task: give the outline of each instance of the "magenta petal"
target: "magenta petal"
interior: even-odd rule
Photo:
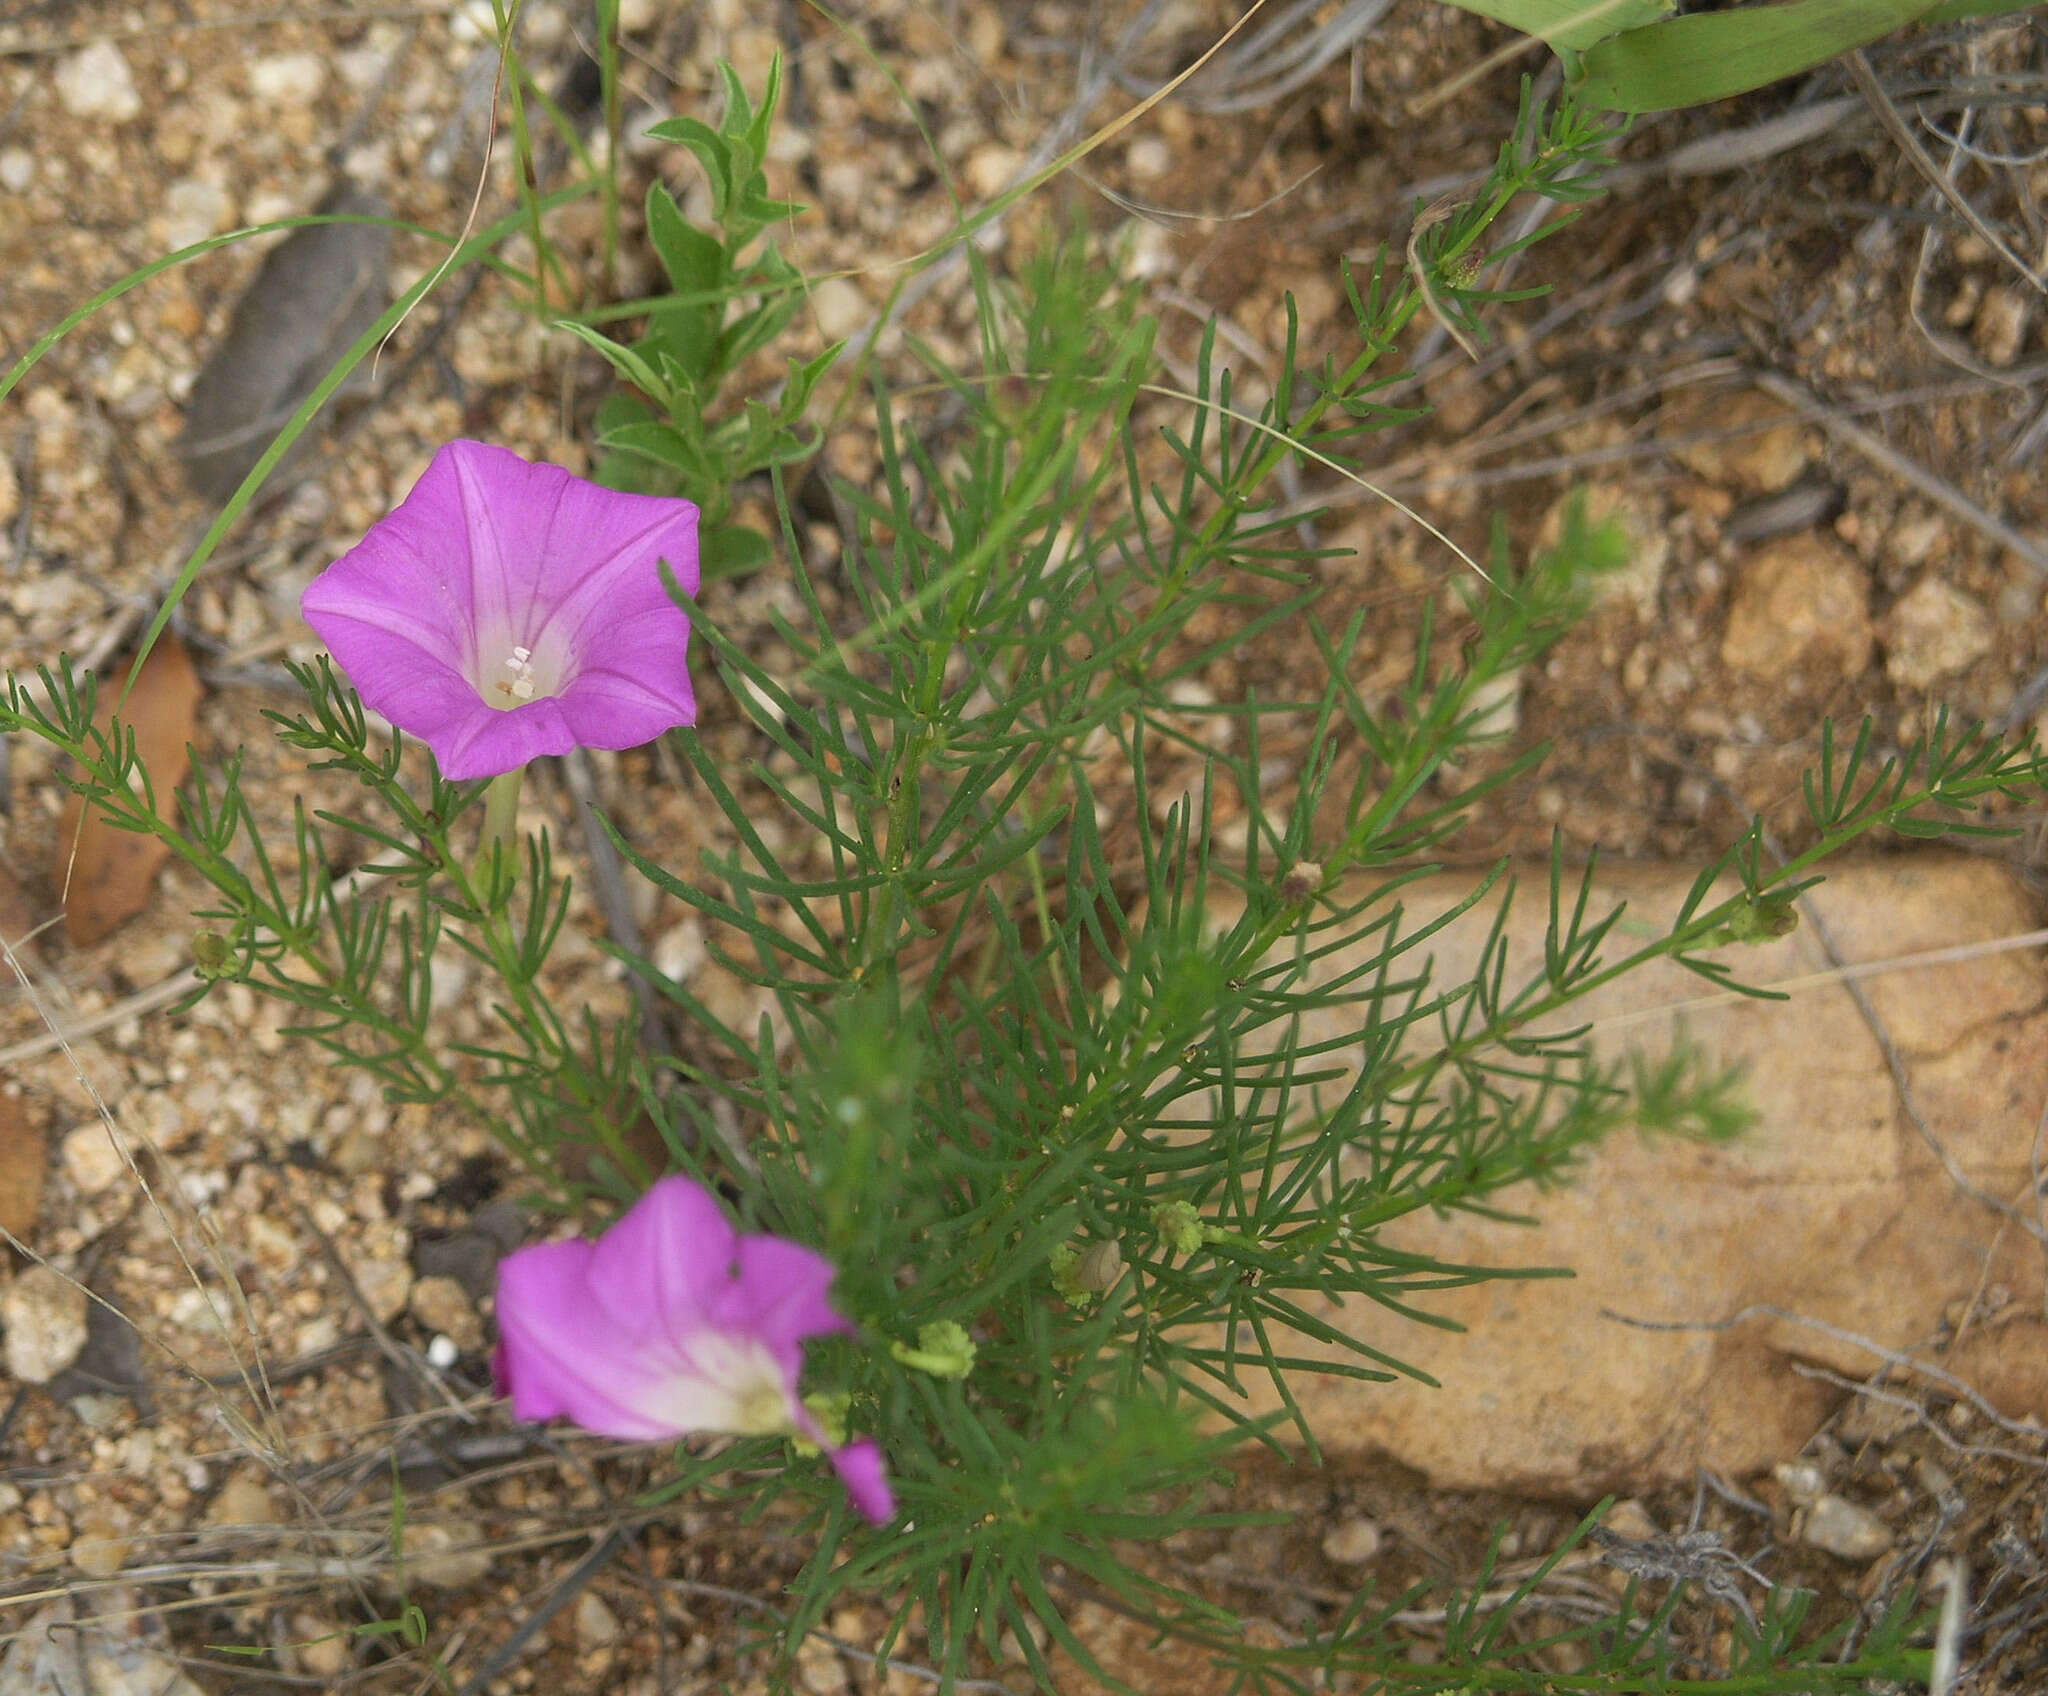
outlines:
[[[658,1439],[676,1434],[640,1410],[651,1387],[646,1353],[593,1303],[587,1279],[595,1246],[580,1239],[523,1248],[499,1262],[497,1312],[502,1341],[496,1360],[499,1381],[511,1399],[515,1418],[537,1421],[564,1415],[592,1432],[632,1440]]]
[[[502,712],[478,705],[467,712],[459,724],[447,729],[438,741],[424,729],[415,732],[433,748],[444,776],[455,783],[493,777],[518,769],[540,755],[564,755],[582,743],[570,727],[563,700],[540,699],[511,712]]]
[[[677,1176],[661,1179],[609,1228],[594,1250],[588,1279],[593,1296],[611,1322],[643,1341],[659,1338],[678,1351],[687,1351],[691,1338],[711,1322],[713,1303],[730,1282],[736,1247],[735,1234],[714,1196],[690,1180]]]
[[[865,1439],[834,1450],[797,1394],[805,1340],[853,1328],[828,1301],[835,1268],[824,1257],[798,1244],[768,1235],[737,1236],[715,1196],[687,1178],[671,1177],[658,1182],[596,1243],[570,1241],[523,1249],[499,1264],[498,1317],[503,1341],[494,1364],[499,1383],[521,1419],[567,1416],[588,1429],[623,1438],[662,1438],[703,1430],[801,1435],[824,1448],[858,1512],[879,1526],[896,1512],[879,1446]]]
[[[736,1257],[738,1276],[719,1291],[714,1316],[721,1328],[743,1331],[760,1339],[795,1373],[801,1362],[801,1343],[814,1336],[851,1332],[854,1327],[832,1308],[827,1296],[836,1273],[830,1261],[803,1246],[773,1236],[751,1235],[738,1239]]]
[[[576,746],[627,749],[696,719],[696,706],[686,663],[691,624],[661,581],[664,562],[686,594],[698,584],[698,509],[686,501],[617,493],[487,444],[460,440],[443,446],[406,499],[309,587],[301,603],[305,616],[367,705],[430,746],[445,775],[459,782],[495,776]]]
[[[886,1479],[884,1458],[879,1447],[872,1439],[860,1439],[828,1452],[828,1459],[847,1489],[850,1500],[857,1511],[874,1526],[887,1525],[895,1516],[895,1501]]]

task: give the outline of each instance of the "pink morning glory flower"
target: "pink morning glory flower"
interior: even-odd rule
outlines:
[[[443,446],[405,500],[307,588],[302,612],[368,706],[429,745],[446,777],[463,782],[514,772],[539,755],[637,746],[673,727],[694,724],[697,707],[685,663],[690,622],[665,589],[659,567],[665,561],[686,594],[698,585],[698,508],[688,501],[614,492],[494,446],[460,439]]]
[[[661,1440],[696,1432],[796,1436],[824,1449],[859,1512],[874,1524],[887,1524],[895,1512],[878,1445],[867,1439],[835,1446],[797,1394],[805,1339],[854,1329],[826,1299],[835,1271],[827,1259],[784,1238],[736,1233],[711,1194],[686,1178],[661,1179],[597,1241],[571,1240],[523,1248],[500,1263],[496,1311],[502,1339],[495,1364],[499,1383],[520,1420],[565,1416],[590,1431],[629,1440]]]

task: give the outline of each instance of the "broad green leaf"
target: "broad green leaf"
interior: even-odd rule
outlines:
[[[746,138],[756,158],[765,160],[769,144],[771,125],[779,104],[782,76],[782,58],[780,52],[772,56],[760,107],[746,128]]]
[[[665,353],[686,376],[689,388],[716,387],[711,367],[716,345],[717,329],[710,308],[680,304],[658,308],[649,314],[646,343],[659,353]]]
[[[790,373],[781,410],[785,419],[793,420],[801,417],[818,383],[837,361],[846,346],[844,339],[831,344],[819,355],[806,363],[790,359]]]
[[[1582,49],[1665,18],[1671,9],[1670,0],[1449,0],[1463,9],[1494,20],[1560,48]]]
[[[721,242],[687,222],[667,189],[659,181],[650,187],[646,207],[648,235],[678,296],[709,296],[719,290],[726,281],[726,254]],[[702,299],[663,306],[650,314],[649,333],[696,379],[708,378],[723,306]]]
[[[766,345],[787,326],[796,311],[797,297],[792,294],[770,297],[751,311],[742,315],[724,328],[719,341],[718,358],[724,369],[732,369]]]
[[[670,279],[674,293],[700,296],[718,290],[724,277],[725,255],[721,242],[695,227],[684,217],[668,189],[658,181],[650,186],[646,206],[647,227],[650,240]]]
[[[734,182],[730,152],[725,139],[695,118],[680,117],[652,126],[647,133],[651,138],[683,145],[697,156],[705,171],[713,192],[714,218],[723,225],[727,207],[732,203],[736,190],[744,185]]]
[[[1674,18],[1606,40],[1584,54],[1575,92],[1586,106],[1636,113],[1677,109],[1739,94],[1801,73],[1912,22],[1932,10],[1932,0],[1797,0],[1791,4],[1760,6]]]
[[[700,570],[702,580],[707,583],[753,571],[769,563],[772,558],[772,550],[767,537],[752,529],[740,526],[722,526],[705,531],[700,541]]]
[[[569,320],[557,320],[555,327],[572,333],[602,355],[618,375],[650,396],[666,404],[667,388],[657,374],[637,352],[611,340],[590,326]]]
[[[1947,0],[1923,16],[1922,22],[1929,24],[1939,24],[1981,17],[2009,15],[2034,9],[2039,0]]]
[[[687,446],[680,432],[670,425],[656,421],[644,420],[620,424],[599,434],[599,444],[606,449],[634,454],[671,466],[683,467],[688,457]]]

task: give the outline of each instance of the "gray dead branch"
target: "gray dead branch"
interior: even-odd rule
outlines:
[[[389,226],[372,221],[310,225],[294,231],[270,253],[237,304],[228,333],[201,370],[190,394],[179,451],[194,490],[218,503],[231,497],[283,426],[386,307],[392,238]],[[320,202],[319,212],[357,220],[389,218],[389,208],[381,199],[345,185]],[[287,462],[304,452],[331,413],[332,399],[286,457]]]

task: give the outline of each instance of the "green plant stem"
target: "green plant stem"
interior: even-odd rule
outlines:
[[[492,779],[485,790],[485,804],[476,858],[480,887],[486,891],[494,886],[500,867],[516,876],[518,861],[517,811],[525,770],[523,766]]]
[[[620,150],[622,142],[622,119],[619,68],[620,25],[618,0],[597,0],[596,8],[602,108],[607,140],[605,167],[601,179],[602,277],[604,293],[608,296],[615,291],[620,231]]]
[[[477,951],[488,962],[512,998],[513,1011],[500,1013],[550,1075],[560,1077],[573,1059],[573,1047],[550,1006],[533,988],[539,961],[526,959],[508,915],[517,884],[521,844],[517,828],[517,810],[525,768],[521,767],[490,780],[484,791],[484,812],[474,870],[466,873],[443,833],[436,834],[437,846],[466,918],[478,936]],[[607,1111],[588,1116],[607,1150],[628,1178],[652,1179]],[[530,899],[538,904],[548,897],[538,872]]]
[[[550,315],[546,281],[551,273],[567,295],[569,291],[561,262],[543,230],[536,161],[526,112],[522,77],[516,73],[502,79],[508,96],[514,134],[517,189],[535,254],[533,272],[534,312],[544,322]],[[503,59],[517,66],[514,34],[522,0],[491,0]],[[604,181],[612,182],[616,175],[616,162],[609,163]]]

